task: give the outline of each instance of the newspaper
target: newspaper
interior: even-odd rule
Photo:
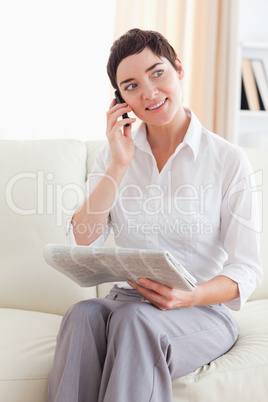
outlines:
[[[88,246],[66,245],[48,244],[44,250],[44,257],[47,263],[57,270],[62,273],[82,287],[89,287],[98,285],[105,282],[119,282],[129,280],[136,282],[142,277],[156,281],[164,285],[186,291],[193,291],[195,288],[196,279],[179,263],[166,251],[149,250],[122,248],[86,247]]]

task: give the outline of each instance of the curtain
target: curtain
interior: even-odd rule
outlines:
[[[132,28],[150,29],[159,31],[167,38],[176,51],[183,65],[186,74],[182,81],[184,105],[191,108],[206,128],[232,141],[235,135],[233,122],[237,104],[236,84],[238,36],[238,22],[239,0],[117,0],[115,23],[115,38]]]

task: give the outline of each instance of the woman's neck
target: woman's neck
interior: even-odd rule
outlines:
[[[181,108],[174,117],[172,121],[168,124],[164,126],[159,126],[147,125],[147,139],[149,143],[152,150],[156,149],[160,149],[164,152],[172,151],[174,152],[177,147],[183,140],[188,128],[190,121],[190,119],[183,108]]]

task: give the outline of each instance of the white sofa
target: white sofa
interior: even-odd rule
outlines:
[[[64,243],[64,220],[75,203],[98,150],[104,142],[92,141],[86,143],[74,140],[51,140],[19,141],[2,140],[0,148],[1,169],[0,174],[1,196],[0,200],[1,228],[0,236],[1,254],[0,287],[0,402],[46,402],[47,381],[53,358],[57,334],[63,314],[70,305],[82,299],[104,295],[110,285],[103,285],[97,288],[81,289],[74,283],[48,266],[43,259],[43,248],[48,243]],[[265,402],[268,396],[268,224],[268,152],[261,150],[246,150],[257,174],[258,186],[251,191],[258,191],[264,203],[261,211],[262,225],[261,242],[264,267],[264,279],[262,285],[257,289],[241,311],[234,313],[240,325],[240,331],[238,341],[228,353],[193,373],[174,381],[174,401],[237,402]]]

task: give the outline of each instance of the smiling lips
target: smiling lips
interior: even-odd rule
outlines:
[[[165,99],[154,105],[146,108],[146,110],[154,110],[159,108],[166,102],[167,98],[165,98]]]

